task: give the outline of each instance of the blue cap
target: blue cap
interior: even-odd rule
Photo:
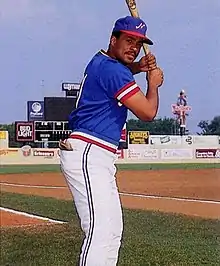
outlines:
[[[153,45],[153,43],[146,35],[147,30],[147,26],[143,20],[139,18],[130,16],[126,16],[126,17],[118,19],[115,23],[113,30],[113,32],[117,31],[124,32],[124,33],[138,37],[142,37],[144,42],[145,42],[150,45]]]

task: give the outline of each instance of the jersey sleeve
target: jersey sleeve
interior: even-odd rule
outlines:
[[[122,103],[133,95],[137,93],[140,89],[136,83],[130,70],[126,67],[117,63],[110,63],[108,67],[103,68],[101,75],[101,79],[109,97],[111,98],[115,98],[116,99]]]

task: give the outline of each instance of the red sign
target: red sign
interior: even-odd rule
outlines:
[[[29,122],[23,121],[25,122],[20,122],[16,121],[15,124],[15,129],[16,141],[19,142],[30,142],[34,141],[34,126],[33,122]]]
[[[196,149],[196,154],[195,154],[197,159],[210,158],[215,158],[213,159],[220,158],[220,149]]]
[[[42,149],[34,149],[33,154],[33,156],[49,157],[54,157],[55,155],[55,151],[53,151]]]

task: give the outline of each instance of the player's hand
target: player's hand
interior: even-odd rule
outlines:
[[[146,72],[156,69],[157,67],[156,57],[151,53],[148,53],[148,54],[142,57],[139,62],[139,71],[142,72]]]
[[[72,146],[68,140],[66,139],[64,140],[60,140],[59,142],[59,146],[60,150],[72,151],[73,150]]]
[[[162,70],[158,67],[156,69],[152,70],[147,73],[147,78],[149,86],[156,87],[160,87],[163,83],[164,79],[164,75]]]

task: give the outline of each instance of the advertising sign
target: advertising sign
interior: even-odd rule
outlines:
[[[149,144],[149,131],[129,131],[128,134],[128,138],[129,144]]]
[[[44,101],[28,101],[27,104],[27,117],[28,121],[40,121],[44,120]]]
[[[189,135],[188,136],[172,135],[150,135],[150,144],[155,145],[188,145],[192,145],[193,143],[193,137]]]
[[[216,159],[219,158],[220,160],[220,149],[196,149],[196,153],[195,155],[197,159],[202,159],[206,158],[208,159],[212,158]]]
[[[8,135],[8,131],[0,131],[0,148],[8,148],[9,140]]]
[[[127,153],[127,158],[130,159],[148,160],[155,160],[159,158],[159,154],[158,149],[150,149],[145,146],[147,145],[130,145],[128,150]]]
[[[151,135],[150,138],[150,143],[154,145],[181,145],[181,136],[169,135]]]
[[[33,156],[49,157],[53,157],[55,156],[55,152],[54,150],[40,149],[34,149],[33,152]]]
[[[193,138],[195,146],[196,145],[202,147],[206,146],[207,147],[214,147],[218,145],[218,136],[194,136]]]
[[[62,83],[62,91],[65,91],[66,92],[66,96],[71,96],[77,98],[78,98],[79,93],[80,89],[80,84],[78,83],[73,83],[66,82]]]
[[[13,156],[16,156],[18,153],[18,149],[14,148],[9,148],[11,149],[8,148],[6,149],[0,149],[0,156],[9,156],[7,157],[11,156],[9,157]]]
[[[5,140],[7,137],[7,131],[0,131],[0,138],[1,140]]]
[[[193,150],[191,149],[162,149],[161,152],[161,159],[192,159],[193,157]]]
[[[27,121],[20,122],[16,121],[15,124],[15,131],[16,141],[19,142],[30,142],[34,141],[34,126],[33,122],[25,122]]]

